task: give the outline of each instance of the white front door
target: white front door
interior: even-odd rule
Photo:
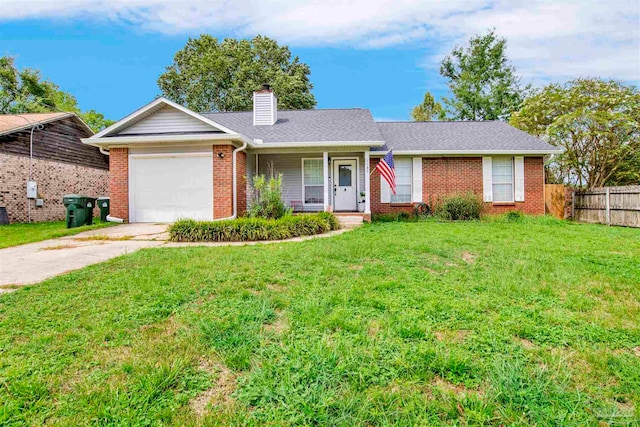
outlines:
[[[357,163],[355,159],[349,159],[345,160],[334,160],[333,165],[334,206],[334,211],[357,211]]]

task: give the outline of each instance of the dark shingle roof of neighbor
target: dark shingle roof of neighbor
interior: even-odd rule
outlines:
[[[247,137],[253,139],[262,139],[264,143],[311,142],[385,141],[385,147],[373,147],[371,151],[386,151],[390,149],[398,151],[450,151],[454,150],[477,151],[547,151],[555,149],[543,141],[502,122],[492,121],[426,122],[375,122],[369,109],[344,109],[279,110],[276,124],[269,126],[253,126],[253,112],[203,113],[205,117]]]
[[[253,112],[239,112],[207,113],[201,114],[219,124],[252,139],[262,139],[264,143],[277,142],[317,142],[364,141],[384,141],[374,120],[368,109],[315,109],[313,110],[278,110],[278,121],[273,126],[253,126]]]
[[[457,122],[379,122],[378,126],[386,142],[386,146],[373,148],[372,151],[385,151],[391,149],[399,151],[415,150],[436,151],[467,150],[472,151],[488,151],[492,150],[501,151],[548,151],[556,148],[539,139],[534,137],[503,122],[491,121],[459,121]]]

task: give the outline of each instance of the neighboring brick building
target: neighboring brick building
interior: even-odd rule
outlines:
[[[213,220],[243,215],[250,203],[253,178],[258,174],[282,174],[284,202],[297,211],[322,211],[361,212],[366,219],[373,213],[412,211],[417,203],[432,204],[446,196],[471,192],[484,201],[487,214],[518,210],[530,214],[544,214],[544,156],[558,152],[554,147],[504,123],[496,122],[375,122],[367,109],[288,110],[278,111],[275,95],[269,88],[254,92],[254,110],[246,112],[211,113],[199,114],[161,97],[83,143],[110,150],[112,215],[131,222],[167,222],[182,218]],[[392,149],[394,156],[397,194],[392,194],[388,183],[374,169],[384,155]]]
[[[96,148],[82,144],[81,139],[92,136],[93,132],[73,113],[39,113],[37,114],[0,115],[0,207],[5,207],[10,222],[34,222],[60,220],[65,219],[65,209],[61,200],[65,194],[76,193],[96,197],[109,195],[108,186],[109,175],[108,158]],[[42,200],[42,206],[36,206],[36,199],[27,199],[27,183],[31,166],[31,180],[37,182],[37,198]],[[32,133],[33,139],[32,149],[33,155],[30,162],[30,147]]]

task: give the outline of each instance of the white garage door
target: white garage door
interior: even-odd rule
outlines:
[[[213,215],[213,182],[212,153],[190,153],[188,154],[162,155],[132,155],[129,160],[130,174],[130,222],[171,222],[181,218],[211,220]]]

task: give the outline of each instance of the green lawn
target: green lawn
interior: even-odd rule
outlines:
[[[144,250],[0,296],[0,425],[315,425],[319,426],[500,425],[637,425],[640,420],[640,230],[566,223],[546,218],[528,219],[516,224],[494,220],[472,223],[379,223],[334,237],[303,242],[239,247],[160,249]]]
[[[18,223],[0,226],[0,249],[13,246],[66,236],[76,234],[85,231],[110,226],[114,223],[102,223],[94,218],[94,224],[90,226],[85,226],[67,229],[64,221],[32,223]]]

